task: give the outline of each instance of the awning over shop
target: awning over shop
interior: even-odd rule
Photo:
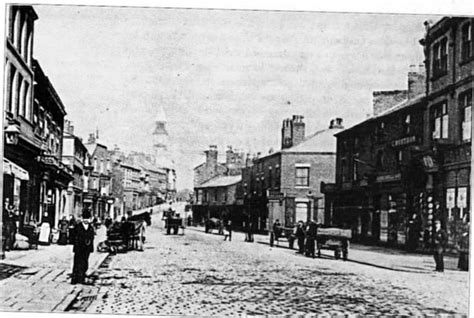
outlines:
[[[3,173],[6,174],[12,175],[16,178],[21,180],[28,181],[29,179],[29,175],[27,171],[16,164],[5,158],[3,158]]]

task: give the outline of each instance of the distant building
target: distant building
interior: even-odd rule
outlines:
[[[70,121],[65,121],[65,126],[63,134],[63,148],[62,163],[72,171],[73,175],[73,179],[68,186],[65,207],[65,211],[69,219],[69,215],[74,215],[76,218],[82,215],[83,205],[83,194],[84,190],[87,190],[87,184],[84,183],[84,178],[87,173],[88,157],[87,149],[84,145],[81,138],[74,135],[74,127]]]
[[[324,223],[324,198],[320,190],[321,181],[329,181],[334,179],[336,156],[336,139],[333,135],[342,130],[342,119],[339,118],[331,121],[329,128],[318,131],[306,137],[303,116],[296,115],[283,121],[282,130],[282,149],[262,157],[259,156],[253,159],[247,158],[247,163],[242,172],[242,188],[246,215],[256,223],[259,231],[267,231],[273,221],[268,219],[270,214],[276,216],[284,226],[292,226],[299,220],[306,221],[313,219],[320,223]]]
[[[112,162],[110,153],[105,145],[98,143],[98,134],[91,133],[87,142],[85,145],[89,154],[89,159],[90,171],[87,178],[88,186],[87,191],[84,195],[83,203],[84,209],[90,210],[92,215],[100,219],[104,219],[108,215],[113,216],[113,208],[115,199],[112,195]]]
[[[241,171],[245,164],[244,153],[229,146],[226,152],[226,160],[223,164],[218,162],[218,153],[217,146],[211,145],[206,152],[206,161],[194,168],[194,192],[193,215],[194,220],[199,222],[211,217],[231,219],[236,228],[242,225],[243,220],[242,207],[243,200],[241,194]]]

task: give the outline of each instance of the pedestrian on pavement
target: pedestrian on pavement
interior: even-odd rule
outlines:
[[[309,257],[315,257],[315,243],[317,231],[317,225],[315,221],[311,220],[308,224],[306,231],[306,251],[305,255]]]
[[[445,246],[447,242],[447,235],[446,231],[442,229],[441,223],[440,219],[435,221],[434,244],[434,258],[436,265],[435,271],[442,272],[444,271],[444,252]]]
[[[70,215],[69,224],[69,244],[74,244],[75,240],[75,230],[77,223],[76,219],[75,219],[74,215]]]
[[[86,280],[86,273],[88,269],[88,264],[90,253],[92,253],[94,248],[94,238],[95,232],[92,225],[90,220],[91,216],[89,210],[84,210],[82,217],[82,222],[78,223],[76,229],[76,233],[74,245],[73,250],[74,254],[72,278],[71,283],[74,284],[89,284]]]
[[[17,230],[16,218],[14,206],[10,204],[7,209],[6,211],[6,215],[7,217],[5,222],[6,224],[6,231],[7,235],[6,242],[6,250],[13,250],[14,248],[15,241],[15,237]]]
[[[228,237],[230,242],[231,241],[232,233],[232,227],[231,220],[228,220],[226,223],[224,234],[224,241],[226,241]]]
[[[300,220],[297,224],[297,226],[295,236],[297,238],[298,248],[298,252],[296,253],[303,254],[304,254],[305,241],[305,237],[306,233],[305,232],[304,225],[303,221]]]
[[[69,223],[67,220],[66,216],[64,216],[60,221],[58,225],[59,231],[58,245],[67,245],[68,239],[68,235]]]
[[[278,240],[282,235],[281,223],[280,222],[277,218],[273,224],[273,230],[275,237],[276,240],[278,241]]]
[[[245,241],[248,242],[252,242],[254,241],[253,234],[253,222],[250,218],[247,223],[246,233],[246,237]]]
[[[412,252],[416,250],[418,246],[418,244],[420,237],[421,225],[416,213],[413,213],[412,218],[409,220],[408,225],[408,236],[407,249]]]
[[[130,231],[130,224],[124,215],[121,220],[121,224],[120,228],[122,236],[123,244],[125,245],[125,249],[128,250],[129,245]]]

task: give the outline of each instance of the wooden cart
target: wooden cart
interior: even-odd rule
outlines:
[[[321,257],[321,249],[333,250],[335,259],[340,259],[342,254],[343,261],[348,259],[349,246],[349,242],[351,238],[352,234],[351,229],[329,228],[318,228],[317,233],[316,239],[317,243],[317,249],[318,257]]]
[[[279,246],[279,242],[283,241],[287,241],[290,249],[293,249],[295,238],[294,233],[294,229],[290,227],[286,227],[280,226],[276,230],[272,229],[270,231],[270,246],[273,247],[275,242],[276,242],[277,246]]]

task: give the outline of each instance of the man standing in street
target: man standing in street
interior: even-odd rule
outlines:
[[[440,220],[436,220],[435,222],[434,243],[434,259],[436,263],[436,267],[435,271],[442,272],[444,271],[444,249],[447,242],[447,235],[446,231],[442,229]]]
[[[309,257],[315,257],[315,245],[317,230],[317,225],[315,221],[311,220],[308,225],[307,227],[306,234],[306,251],[305,255]]]
[[[74,253],[73,270],[71,283],[74,284],[80,283],[81,284],[87,284],[86,279],[86,273],[88,269],[88,262],[90,253],[92,253],[94,248],[94,238],[95,232],[91,223],[91,215],[88,210],[84,210],[82,218],[82,222],[78,223],[76,227],[74,244],[73,251]]]

